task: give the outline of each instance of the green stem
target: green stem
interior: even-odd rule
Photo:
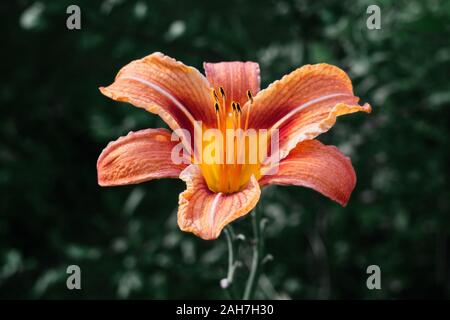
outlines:
[[[224,231],[226,238],[228,249],[228,268],[226,280],[226,284],[225,288],[230,296],[231,299],[235,299],[235,295],[232,288],[233,281],[235,269],[236,269],[236,265],[234,259],[234,253],[233,242],[235,237],[232,229],[229,225]]]
[[[259,270],[261,259],[262,250],[261,229],[260,217],[258,211],[260,211],[255,209],[251,214],[252,218],[252,224],[254,236],[253,243],[252,242],[253,249],[253,253],[251,266],[249,276],[246,285],[243,297],[244,300],[248,300],[253,298],[254,293],[259,276]]]
[[[227,227],[224,231],[226,236],[227,243],[228,249],[228,263],[227,280],[229,285],[231,285],[233,280],[234,270],[235,269],[234,264],[234,255],[233,244],[232,231],[229,231]]]

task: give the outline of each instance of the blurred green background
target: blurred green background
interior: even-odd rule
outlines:
[[[185,188],[181,180],[159,180],[139,185],[116,188],[100,188],[96,182],[96,159],[107,143],[132,130],[165,126],[156,116],[126,104],[114,102],[99,94],[98,87],[111,83],[118,69],[130,61],[158,50],[202,70],[202,61],[251,60],[260,62],[263,87],[303,64],[321,62],[335,64],[347,71],[353,81],[356,95],[373,106],[373,114],[356,114],[339,119],[337,125],[319,139],[328,144],[334,144],[351,157],[358,176],[358,183],[348,206],[343,208],[309,189],[293,187],[271,187],[266,189],[259,208],[269,220],[265,248],[275,259],[266,264],[258,286],[257,298],[329,299],[416,298],[450,298],[449,260],[450,256],[450,153],[450,1],[326,1],[286,0],[276,1],[238,0],[222,2],[210,1],[43,1],[16,0],[0,2],[2,31],[0,105],[0,298],[228,298],[218,283],[226,275],[227,249],[224,237],[208,242],[180,231],[176,224],[178,194]],[[66,267],[71,264],[80,265],[82,272],[82,291],[66,289]],[[70,31],[66,28],[66,8],[71,4],[80,5],[83,29]],[[371,3],[381,6],[382,30],[368,30],[366,9]],[[371,263],[381,267],[381,290],[368,290],[366,269]],[[246,217],[233,224],[234,229],[249,236],[250,219]],[[241,254],[244,264],[249,263],[250,253],[245,245]],[[238,284],[246,279],[247,267],[238,270]]]

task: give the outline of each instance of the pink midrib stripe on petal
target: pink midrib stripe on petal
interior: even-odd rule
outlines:
[[[220,192],[218,193],[217,193],[212,203],[209,214],[209,222],[211,227],[210,231],[211,230],[210,236],[213,237],[213,227],[215,220],[217,208],[219,201],[222,195],[222,193]]]
[[[280,119],[272,126],[270,130],[273,130],[278,128],[284,123],[297,113],[314,104],[328,99],[342,96],[343,97],[350,97],[354,95],[350,94],[336,93],[337,94],[332,94],[316,98],[302,104],[298,106],[292,110]]]
[[[189,119],[192,123],[195,123],[195,119],[192,115],[182,103],[170,93],[161,87],[160,86],[148,81],[137,77],[131,76],[125,76],[127,77],[122,77],[122,79],[128,79],[137,81],[155,90],[163,95],[173,102]]]
[[[122,77],[122,79],[127,79],[137,81],[155,90],[163,95],[175,104],[175,106],[185,114],[191,122],[195,130],[202,129],[200,128],[199,128],[197,123],[195,119],[192,115],[182,103],[170,93],[166,90],[161,87],[160,86],[148,81],[137,77],[131,76],[125,76],[127,77]],[[189,144],[189,153],[192,153],[192,151]],[[189,142],[191,141],[185,137],[185,139]],[[186,128],[182,128],[180,129],[184,129]]]

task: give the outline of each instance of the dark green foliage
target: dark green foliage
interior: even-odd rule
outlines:
[[[373,114],[356,114],[341,118],[333,129],[320,137],[323,142],[336,145],[352,158],[358,177],[358,184],[347,207],[343,208],[305,187],[268,187],[259,207],[269,219],[266,246],[275,259],[266,265],[257,298],[412,298],[427,297],[450,298],[449,258],[450,206],[449,168],[450,164],[450,1],[276,1],[238,0],[221,3],[213,1],[75,1],[82,9],[82,30],[69,32],[66,27],[66,7],[74,1],[4,1],[0,4],[2,31],[0,104],[1,108],[0,147],[0,298],[227,298],[226,293],[219,288],[219,280],[225,276],[227,260],[225,238],[209,243],[179,231],[176,222],[178,195],[184,188],[183,182],[176,180],[153,181],[142,185],[117,188],[100,188],[96,182],[96,160],[106,143],[132,130],[165,126],[157,117],[129,105],[113,102],[99,93],[98,86],[110,84],[119,68],[134,59],[159,50],[201,70],[203,61],[254,60],[261,64],[263,87],[303,64],[321,62],[336,64],[347,71],[353,80],[356,95],[373,105]],[[79,264],[82,271],[82,291],[66,290],[66,266]],[[382,273],[382,290],[369,291],[366,287],[366,267],[372,264],[380,265]],[[366,29],[366,9],[369,4],[379,4],[382,14],[382,30]],[[245,218],[232,225],[248,235],[251,219]],[[245,281],[246,267],[239,270],[238,280]]]

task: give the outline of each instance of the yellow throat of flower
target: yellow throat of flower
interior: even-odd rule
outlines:
[[[205,135],[203,136],[202,151],[203,158],[200,164],[201,170],[209,189],[214,192],[231,193],[237,192],[246,187],[252,175],[258,180],[260,176],[260,165],[258,157],[251,156],[254,151],[258,154],[259,142],[260,137],[256,135],[253,138],[248,135],[248,120],[253,99],[250,89],[246,92],[249,101],[245,119],[242,119],[242,111],[239,102],[227,101],[224,89],[220,86],[220,98],[215,90],[212,91],[215,101],[214,106],[217,120],[214,138],[206,139]]]

